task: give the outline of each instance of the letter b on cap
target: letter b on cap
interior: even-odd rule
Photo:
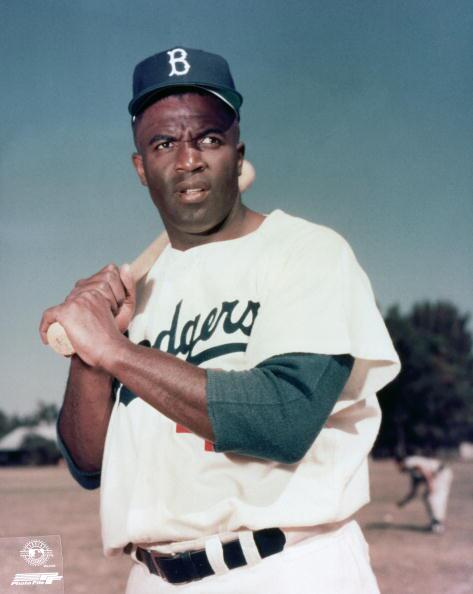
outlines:
[[[180,76],[184,75],[188,73],[191,67],[186,59],[188,55],[184,49],[180,48],[177,48],[166,52],[169,56],[169,63],[171,66],[171,70],[168,77],[174,76],[172,75]]]

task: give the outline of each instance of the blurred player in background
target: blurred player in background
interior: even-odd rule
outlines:
[[[430,521],[430,530],[435,533],[442,534],[445,529],[445,524],[446,512],[451,485],[453,477],[453,472],[445,463],[438,459],[420,456],[397,456],[396,461],[401,472],[405,472],[409,474],[411,482],[411,488],[404,498],[397,503],[398,507],[402,507],[415,498],[420,487],[425,488],[422,496]]]

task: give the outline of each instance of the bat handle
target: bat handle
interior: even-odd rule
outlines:
[[[69,356],[74,355],[75,351],[69,339],[65,330],[62,325],[58,322],[53,322],[49,327],[47,331],[47,338],[49,346],[57,353],[64,356]]]

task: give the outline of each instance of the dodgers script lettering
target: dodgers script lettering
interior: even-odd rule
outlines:
[[[185,355],[187,361],[196,365],[224,354],[246,350],[247,342],[226,343],[213,348],[199,351],[199,346],[210,339],[220,326],[226,336],[241,331],[246,337],[250,335],[261,304],[249,300],[244,312],[236,319],[231,319],[239,304],[238,300],[230,302],[223,302],[220,308],[213,308],[201,322],[203,316],[199,314],[194,319],[186,321],[182,326],[179,339],[177,339],[181,308],[183,303],[182,299],[176,306],[171,324],[171,328],[160,333],[157,338],[154,347],[174,355]]]

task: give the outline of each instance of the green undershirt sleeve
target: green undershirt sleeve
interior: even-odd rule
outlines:
[[[305,455],[324,425],[350,374],[354,361],[350,355],[328,355],[296,353],[273,356],[250,370],[240,371],[207,370],[207,388],[208,410],[215,438],[215,451],[240,454],[289,464],[298,462]]]

